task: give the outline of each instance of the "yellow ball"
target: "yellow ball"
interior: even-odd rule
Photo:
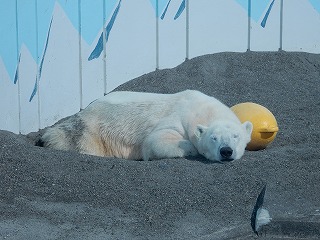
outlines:
[[[242,123],[246,121],[250,121],[253,125],[253,129],[251,137],[251,141],[248,144],[246,148],[248,150],[260,150],[266,148],[268,144],[272,142],[276,136],[279,129],[278,128],[277,122],[273,114],[266,108],[258,104],[250,102],[240,103],[230,108],[237,116]]]

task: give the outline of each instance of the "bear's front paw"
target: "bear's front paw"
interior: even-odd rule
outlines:
[[[191,149],[187,155],[188,156],[197,156],[199,154],[197,150],[198,149],[192,148],[194,149]]]
[[[197,150],[191,142],[187,140],[183,141],[182,140],[179,144],[179,149],[180,147],[183,151],[183,155],[186,156],[197,156],[199,154]]]

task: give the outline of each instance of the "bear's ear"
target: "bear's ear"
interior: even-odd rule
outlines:
[[[202,135],[207,129],[208,128],[202,125],[197,125],[195,132],[195,135],[198,139],[201,138]]]
[[[249,121],[247,121],[242,124],[242,125],[244,128],[249,137],[251,137],[252,132],[253,128],[253,124]]]

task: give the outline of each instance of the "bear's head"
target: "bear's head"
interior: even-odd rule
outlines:
[[[248,121],[243,123],[243,124],[231,121],[217,121],[212,123],[209,127],[198,125],[195,131],[195,134],[198,139],[198,152],[210,160],[217,161],[230,161],[239,159],[243,156],[245,149],[247,145],[251,139],[251,135],[253,127],[252,123]]]

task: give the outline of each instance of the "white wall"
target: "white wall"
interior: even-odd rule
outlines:
[[[302,51],[316,53],[320,53],[320,1],[312,0],[94,0],[40,0],[0,0],[0,129],[8,130],[17,133],[27,133],[47,126],[86,107],[90,102],[129,80],[146,73],[159,69],[175,67],[186,59],[206,54],[228,51],[243,52],[248,50],[257,51]]]

